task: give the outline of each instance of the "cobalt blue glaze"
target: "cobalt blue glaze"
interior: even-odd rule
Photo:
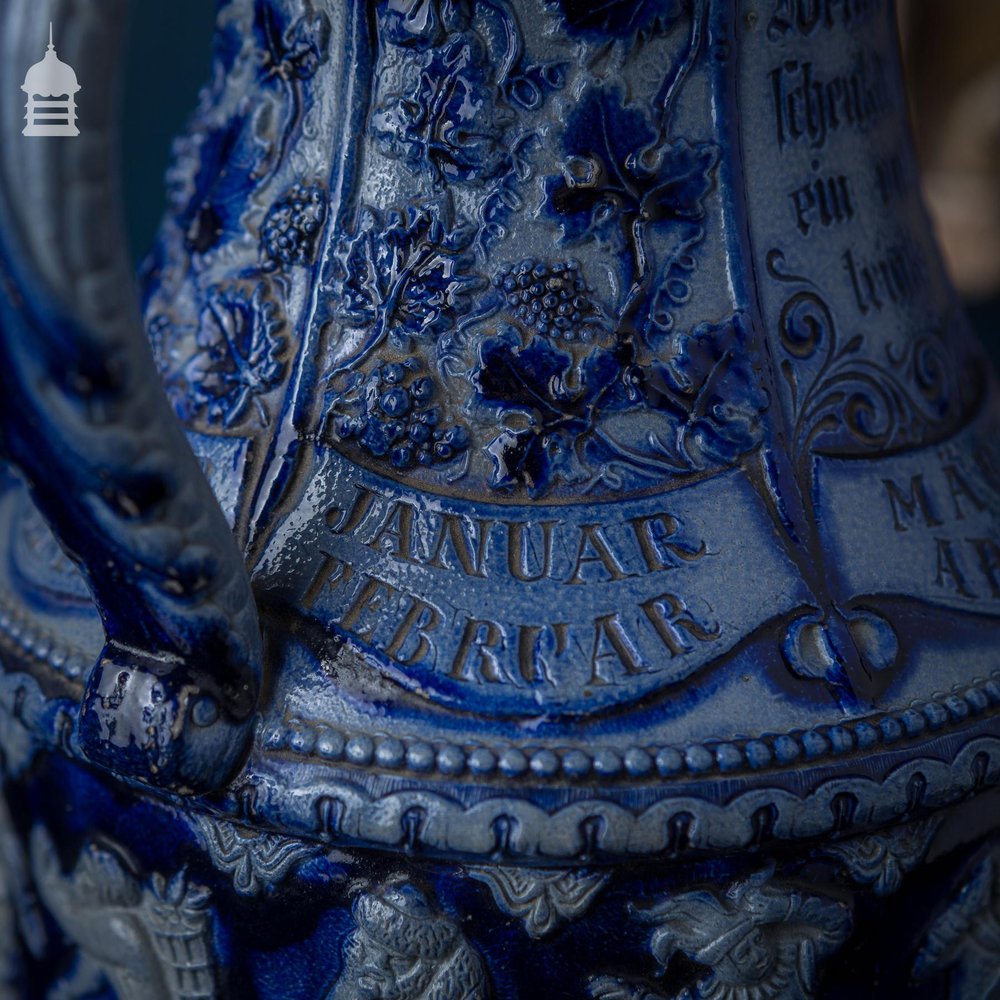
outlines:
[[[997,394],[939,261],[918,191],[890,5],[883,0],[635,0],[605,5],[556,0],[229,0],[219,5],[214,71],[168,176],[170,208],[144,276],[142,325],[132,300],[108,162],[114,34],[105,3],[49,3],[81,82],[78,141],[20,140],[20,110],[6,109],[0,199],[2,441],[10,466],[0,490],[0,746],[3,768],[0,990],[12,996],[666,1000],[1000,996],[1000,718]],[[32,4],[18,0],[1,17],[4,81],[18,80],[39,46]]]
[[[5,285],[0,330],[4,367],[2,442],[4,453],[22,472],[37,507],[83,573],[101,616],[105,635],[104,650],[96,650],[77,721],[77,745],[83,755],[133,781],[184,790],[213,788],[232,774],[246,754],[261,675],[259,627],[246,572],[213,497],[156,382],[149,351],[139,336],[126,250],[113,224],[117,194],[110,141],[113,78],[94,72],[89,138],[79,141],[5,142],[0,200],[0,273]],[[90,43],[95,67],[114,48],[122,10],[108,7],[109,25],[91,11],[80,16],[78,29]],[[31,33],[12,10],[4,41],[19,58],[20,32]],[[74,233],[73,226],[84,211],[98,220],[94,232]]]

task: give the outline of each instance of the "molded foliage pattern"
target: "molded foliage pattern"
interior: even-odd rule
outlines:
[[[365,332],[360,344],[340,367],[354,367],[391,335],[396,348],[409,348],[409,338],[433,339],[454,324],[455,318],[471,288],[480,281],[471,271],[470,245],[475,233],[469,226],[446,228],[439,207],[433,205],[390,212],[384,220],[374,209],[363,210],[356,233],[346,239],[334,261],[334,272],[330,286],[342,321]]]
[[[692,144],[684,138],[665,140],[646,112],[626,102],[619,86],[591,85],[580,98],[562,137],[565,158],[561,175],[546,178],[547,209],[560,224],[564,243],[577,244],[590,239],[607,246],[622,261],[622,285],[630,291],[619,314],[646,336],[652,337],[658,328],[670,329],[669,299],[682,300],[689,292],[680,274],[694,266],[690,251],[703,237],[704,200],[713,186],[712,174],[718,158],[718,147],[709,142]],[[658,260],[651,241],[653,234],[668,251]]]
[[[173,395],[179,406],[192,408],[191,416],[202,415],[225,427],[237,426],[247,415],[251,405],[255,408],[262,423],[268,423],[268,416],[261,397],[280,383],[285,369],[283,358],[284,340],[279,334],[282,323],[274,303],[268,299],[265,286],[260,284],[251,292],[238,287],[217,288],[203,310],[196,338],[197,351],[184,367],[184,392],[174,387]]]
[[[495,102],[489,64],[481,44],[473,35],[454,35],[439,47],[430,49],[420,64],[414,65],[401,93],[391,94],[373,115],[372,126],[378,146],[385,155],[434,172],[443,181],[485,179],[492,178],[509,164],[509,152],[502,146],[503,128],[512,118],[511,112],[501,110]]]
[[[702,53],[695,12],[679,1],[618,5],[542,4],[535,16],[567,35],[566,58],[535,61],[518,11],[505,1],[475,6],[458,0],[389,0],[377,6],[378,68],[368,124],[372,154],[410,167],[422,199],[381,209],[367,190],[360,196],[352,228],[334,247],[323,279],[329,316],[323,441],[399,471],[444,466],[447,481],[538,498],[571,488],[589,491],[645,485],[657,477],[691,475],[728,466],[759,445],[765,400],[748,365],[749,335],[743,317],[731,316],[684,331],[676,324],[675,308],[688,300],[696,246],[705,238],[706,202],[714,189],[717,145],[670,134],[672,104],[685,74]],[[573,67],[576,38],[638,48],[669,37],[679,50],[652,102],[642,102],[597,72]],[[516,211],[542,233],[532,257],[503,257],[508,217]],[[606,263],[608,274],[594,284],[586,264],[558,253],[569,245]],[[428,439],[424,398],[434,398]]]

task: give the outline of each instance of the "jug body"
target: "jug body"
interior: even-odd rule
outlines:
[[[639,0],[599,6],[568,0],[236,0],[220,5],[214,71],[169,175],[170,208],[144,279],[145,324],[164,387],[246,563],[263,634],[260,687],[246,756],[198,797],[178,779],[165,787],[97,752],[79,718],[108,710],[108,683],[87,675],[107,644],[107,617],[15,479],[0,498],[5,786],[10,983],[137,996],[265,996],[353,998],[692,997],[988,996],[998,983],[1000,721],[997,394],[940,264],[918,189],[890,4],[871,0]]]

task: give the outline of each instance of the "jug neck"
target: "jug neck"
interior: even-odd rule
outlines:
[[[970,420],[984,387],[921,207],[890,3],[737,3],[731,0],[583,5],[569,0],[228,6],[222,11],[220,91],[208,103],[150,307],[176,404],[193,429],[238,448],[239,491],[221,484],[255,571],[312,621],[341,628],[395,682],[437,703],[493,716],[586,715],[639,700],[722,662],[753,629],[802,605],[813,609],[787,635],[795,671],[825,679],[824,650],[848,650],[828,695],[849,709],[871,701],[892,678],[900,643],[884,616],[850,624],[841,612],[884,581],[847,582],[835,546],[899,546],[897,521],[913,472],[887,495],[891,456],[937,445]],[[841,506],[824,492],[842,462],[863,458],[880,521],[834,545],[820,512]],[[211,367],[233,329],[252,340],[226,380]],[[741,588],[722,585],[723,564],[772,588],[751,608]],[[929,576],[918,585],[925,600],[965,601]],[[302,537],[321,541],[298,559]]]

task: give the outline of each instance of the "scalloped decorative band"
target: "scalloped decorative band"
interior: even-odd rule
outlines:
[[[959,735],[938,737],[953,746],[935,747],[934,755],[907,759],[881,778],[859,775],[832,777],[803,792],[775,786],[750,788],[720,803],[691,795],[670,796],[645,807],[631,808],[613,801],[589,798],[547,809],[522,797],[499,795],[466,803],[453,796],[418,787],[374,795],[351,780],[307,781],[295,788],[285,786],[275,774],[257,774],[230,797],[225,806],[249,822],[264,823],[298,835],[372,846],[524,861],[577,863],[655,855],[671,858],[690,852],[738,850],[769,840],[794,841],[863,830],[888,825],[952,803],[1000,783],[1000,735],[971,735],[954,750]]]

